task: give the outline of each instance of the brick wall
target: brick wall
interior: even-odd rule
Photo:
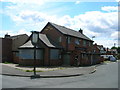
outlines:
[[[34,64],[34,59],[19,59],[19,65],[26,66],[33,66]],[[43,60],[36,60],[36,66],[43,66]]]
[[[50,61],[50,65],[55,66],[62,65],[62,60],[61,59],[57,60],[53,60],[51,59]]]
[[[2,60],[3,62],[7,61],[8,62],[12,62],[12,58],[13,60],[12,55],[12,40],[7,38],[2,38]]]
[[[65,48],[66,48],[66,39],[65,35],[64,35],[57,30],[52,26],[51,25],[47,25],[42,31],[42,32],[40,33],[45,34],[49,37],[55,42],[61,45]],[[63,42],[59,42],[59,38],[61,35],[62,41]],[[49,29],[46,28],[50,27],[49,28]]]
[[[50,59],[49,52],[50,51],[49,48],[45,48],[44,59],[44,63],[43,63],[45,66],[49,66],[50,62],[49,57]]]

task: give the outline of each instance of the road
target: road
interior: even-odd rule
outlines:
[[[96,72],[92,74],[89,74],[81,76],[72,77],[56,78],[43,78],[35,79],[31,79],[28,77],[22,77],[2,76],[2,88],[118,88],[118,62],[112,62],[110,63],[98,66]]]

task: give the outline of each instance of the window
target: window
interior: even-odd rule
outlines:
[[[83,46],[86,46],[87,43],[84,39],[83,42]]]
[[[75,44],[79,45],[80,44],[80,40],[79,39],[75,39]]]
[[[91,46],[91,42],[89,42],[89,46]]]
[[[72,42],[71,41],[71,37],[69,35],[68,37],[68,43]]]
[[[62,42],[62,37],[60,35],[59,40],[59,42]]]
[[[20,58],[23,59],[34,59],[34,49],[21,49],[19,55]],[[43,59],[43,50],[37,49],[36,52],[36,59]]]
[[[59,49],[51,49],[50,52],[50,59],[59,59],[60,58],[59,55]]]

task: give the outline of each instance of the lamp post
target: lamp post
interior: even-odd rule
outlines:
[[[92,36],[92,41],[93,39],[94,38],[96,37],[94,36]]]
[[[36,75],[36,47],[38,42],[39,34],[37,31],[31,31],[32,33],[32,37],[31,41],[34,47],[34,67],[33,72],[34,70],[34,75],[30,77],[32,78],[36,78],[40,76],[41,75]]]

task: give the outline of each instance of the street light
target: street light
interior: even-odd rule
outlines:
[[[93,39],[94,38],[96,37],[94,36],[92,36],[92,41]]]
[[[32,36],[31,41],[34,47],[34,67],[33,72],[34,70],[34,75],[30,77],[32,78],[36,78],[40,77],[40,75],[36,75],[36,48],[38,41],[39,36],[39,32],[35,31],[30,31],[32,32]]]

